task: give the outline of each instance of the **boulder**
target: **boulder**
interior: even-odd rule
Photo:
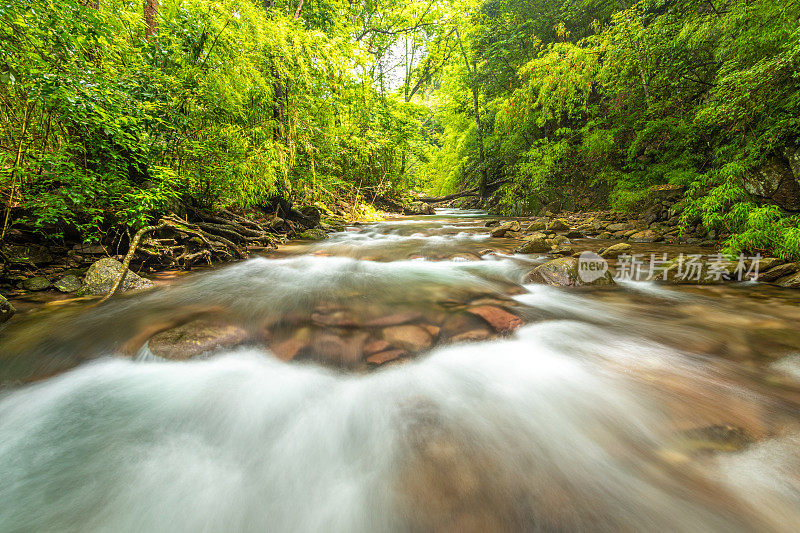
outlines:
[[[523,245],[516,249],[517,253],[525,254],[542,253],[548,252],[552,247],[547,243],[545,238],[541,237],[531,239],[527,240]]]
[[[615,258],[622,254],[626,254],[630,252],[632,248],[630,244],[626,243],[617,243],[603,250],[600,255],[604,258]]]
[[[24,289],[30,291],[40,291],[48,289],[51,285],[50,280],[43,276],[36,276],[25,279],[22,284]]]
[[[16,310],[14,307],[4,296],[0,295],[0,323],[6,322],[8,320],[15,314]]]
[[[570,224],[564,219],[554,219],[546,228],[551,231],[566,231],[570,229]]]
[[[566,238],[571,239],[578,239],[585,238],[585,234],[581,231],[577,230],[571,230],[566,234]]]
[[[795,211],[800,209],[800,187],[799,176],[793,172],[791,163],[795,156],[793,152],[791,161],[782,156],[774,155],[758,167],[743,174],[742,179],[743,185],[746,191],[756,198],[776,204],[785,209]]]
[[[664,239],[661,235],[653,230],[649,229],[647,230],[641,231],[633,234],[629,236],[629,239],[634,242],[648,243],[660,241]]]
[[[579,274],[579,269],[580,263],[579,259],[572,257],[562,257],[547,262],[537,267],[527,274],[523,281],[526,283],[540,283],[548,285],[569,287],[588,286],[613,285],[614,281],[610,273],[607,271],[599,278],[589,281],[585,281]]]
[[[545,230],[547,228],[547,224],[543,221],[532,221],[527,227],[525,231],[528,232],[533,232]]]
[[[76,292],[81,288],[81,283],[79,278],[74,275],[70,274],[63,277],[54,283],[54,287],[61,292],[65,293],[69,293]]]
[[[792,288],[800,288],[800,272],[781,278],[777,280],[777,284],[783,287]]]
[[[315,241],[328,239],[328,235],[322,228],[318,227],[316,228],[308,229],[300,234],[299,237],[302,240],[313,240]]]
[[[104,258],[97,261],[90,266],[86,273],[83,284],[79,291],[79,295],[104,295],[108,293],[116,280],[122,272],[122,264],[117,260],[110,258]],[[120,292],[148,289],[154,287],[154,283],[128,270],[120,287]]]
[[[758,281],[771,282],[791,275],[797,273],[800,268],[800,263],[787,263],[772,268],[759,273]]]
[[[425,202],[419,201],[414,201],[408,206],[404,209],[405,214],[410,215],[434,215],[435,211],[434,207],[430,204]]]
[[[521,229],[520,223],[517,221],[510,221],[503,224],[496,228],[491,232],[491,236],[497,238],[504,237],[507,232],[519,232]]]

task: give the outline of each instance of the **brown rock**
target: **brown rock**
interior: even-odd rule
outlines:
[[[286,361],[291,360],[310,345],[311,340],[312,328],[308,327],[303,327],[287,333],[283,335],[276,335],[270,344],[269,349],[280,359]]]
[[[186,360],[222,348],[229,348],[240,344],[248,338],[247,332],[241,328],[228,324],[222,324],[205,321],[196,321],[155,335],[149,341],[150,352],[160,357],[173,360]]]
[[[422,315],[417,311],[410,310],[406,311],[401,311],[391,314],[382,316],[365,322],[365,325],[369,327],[380,327],[404,324],[420,319]]]
[[[773,268],[759,274],[758,281],[767,282],[771,282],[790,275],[796,273],[800,267],[800,263],[787,263]]]
[[[514,331],[524,324],[522,319],[502,308],[488,305],[480,305],[482,306],[472,307],[467,309],[468,312],[481,317],[495,329],[498,333],[506,333]]]
[[[637,232],[629,236],[630,240],[634,242],[640,242],[645,243],[656,242],[664,238],[659,234],[653,230],[648,229],[643,231]]]
[[[599,254],[604,258],[615,258],[623,254],[628,254],[632,248],[630,244],[626,243],[617,243],[603,250],[602,254]]]
[[[777,280],[777,284],[783,287],[792,288],[800,288],[800,273],[796,273]]]
[[[510,231],[515,232],[519,232],[521,228],[519,221],[511,221],[503,224],[496,228],[491,232],[491,236],[497,238],[504,237],[506,233]]]
[[[310,347],[319,360],[339,366],[350,366],[360,361],[363,354],[364,345],[369,334],[363,331],[349,332],[338,330],[331,330],[323,329],[315,332],[312,338]]]
[[[415,325],[400,325],[384,328],[382,332],[383,339],[392,345],[413,352],[418,352],[429,348],[433,342],[433,337],[425,328]]]
[[[396,360],[407,355],[407,351],[399,349],[394,350],[388,350],[373,354],[366,358],[366,362],[373,365],[382,365],[388,362]]]
[[[364,354],[371,355],[380,352],[388,350],[391,346],[388,342],[382,339],[373,339],[365,344],[364,349]]]
[[[482,318],[470,313],[456,313],[448,317],[442,325],[441,338],[452,342],[475,341],[488,339],[494,336],[493,332]]]

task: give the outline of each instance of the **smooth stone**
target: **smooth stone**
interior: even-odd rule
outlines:
[[[499,307],[488,305],[482,305],[469,308],[466,311],[480,317],[493,327],[498,333],[507,333],[515,330],[523,325],[522,319],[506,310]]]
[[[241,328],[227,324],[220,324],[204,321],[198,321],[154,335],[149,341],[148,345],[151,352],[160,357],[173,360],[185,360],[223,348],[230,348],[240,344],[247,339],[247,332]]]
[[[616,243],[603,250],[603,251],[600,255],[604,258],[615,258],[620,255],[629,253],[633,247],[627,243]]]
[[[383,329],[382,334],[383,339],[392,345],[412,352],[418,352],[430,348],[433,343],[433,337],[427,330],[422,327],[415,325],[400,325],[387,327]]]

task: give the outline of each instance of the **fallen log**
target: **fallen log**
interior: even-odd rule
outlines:
[[[472,196],[480,196],[480,187],[475,187],[475,188],[457,193],[438,197],[421,197],[416,200],[427,203],[439,203],[451,201],[460,198]],[[500,180],[487,185],[487,191],[494,191],[502,185],[509,182],[511,180]]]

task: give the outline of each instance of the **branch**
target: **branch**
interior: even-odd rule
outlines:
[[[128,268],[141,239],[146,233],[160,229],[161,229],[167,226],[167,222],[162,222],[158,225],[154,226],[148,226],[141,229],[137,232],[132,240],[127,254],[124,259],[121,272],[115,281],[112,287],[106,295],[100,301],[100,303],[104,302],[117,293],[128,271]]]

